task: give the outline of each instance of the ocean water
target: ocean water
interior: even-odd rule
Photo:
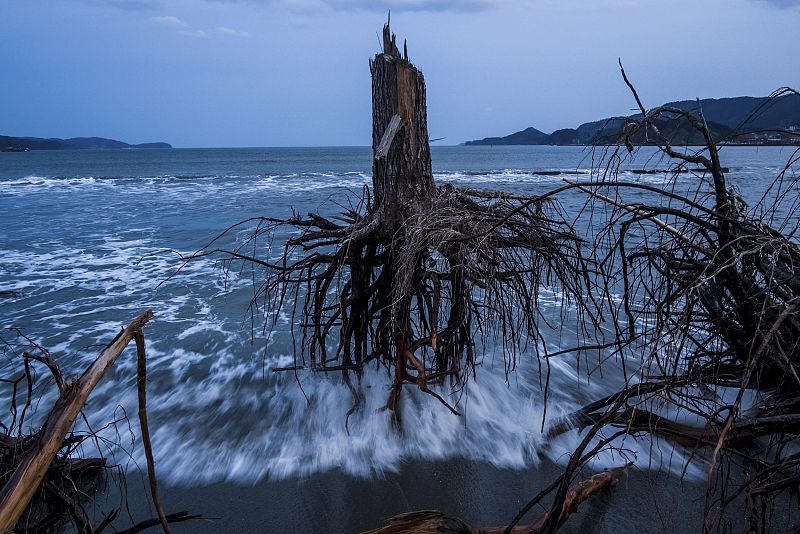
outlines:
[[[224,480],[243,482],[304,476],[332,469],[370,478],[399,468],[403,461],[466,458],[516,470],[534,466],[544,457],[561,462],[579,439],[573,432],[547,444],[541,434],[544,412],[539,362],[531,352],[520,356],[517,371],[507,377],[501,354],[490,346],[480,355],[482,367],[463,393],[449,399],[464,413],[457,418],[430,397],[407,387],[403,396],[405,424],[400,434],[391,427],[385,405],[389,381],[384,370],[370,369],[362,379],[367,405],[344,425],[353,398],[337,376],[300,371],[297,376],[269,371],[292,363],[290,318],[283,316],[271,333],[248,307],[254,283],[247,271],[225,273],[213,257],[193,262],[171,277],[181,265],[179,254],[192,254],[234,223],[256,216],[288,217],[295,212],[337,213],[371,184],[371,151],[367,147],[319,148],[128,150],[0,153],[0,327],[15,327],[52,352],[68,375],[79,373],[122,326],[149,306],[156,316],[146,330],[149,361],[149,409],[152,438],[160,475],[173,484],[195,486]],[[564,177],[589,180],[601,154],[577,147],[433,147],[435,180],[461,186],[539,194],[562,184]],[[621,386],[624,380],[618,362],[605,362],[601,374],[569,357],[553,359],[545,427],[553,419]],[[756,202],[793,153],[790,148],[725,148],[722,163],[730,168],[729,179],[746,200]],[[97,428],[136,412],[136,365],[133,350],[129,348],[91,397],[85,411],[89,424]],[[681,473],[685,465],[681,455],[664,444],[628,439],[624,447],[640,466],[658,465]],[[99,443],[125,466],[143,465],[141,452],[133,442],[136,424],[123,421],[100,432],[118,445]],[[578,326],[555,294],[541,305],[557,321],[544,337],[550,351],[574,343]],[[644,149],[623,167],[623,178],[662,184],[669,178],[663,173],[635,175],[624,169],[668,167],[652,150]],[[42,414],[52,402],[55,388],[41,369],[37,386]],[[572,191],[559,198],[566,213],[578,217],[586,198]],[[0,378],[18,377],[21,363],[5,351]],[[599,464],[617,465],[626,460],[610,453],[597,458]],[[689,190],[697,177],[681,176],[675,188]],[[12,391],[0,384],[0,406],[5,406]],[[789,170],[785,187],[794,188],[795,169]],[[244,236],[240,230],[228,238],[231,245]],[[14,331],[3,329],[3,339],[14,341]],[[557,170],[569,176],[537,173]]]

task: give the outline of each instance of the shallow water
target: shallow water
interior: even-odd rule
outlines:
[[[0,154],[0,292],[16,292],[0,301],[0,325],[17,327],[54,353],[64,369],[77,374],[124,325],[148,306],[157,313],[148,330],[150,420],[160,476],[175,485],[194,486],[220,481],[252,482],[308,475],[335,468],[352,475],[370,477],[398,470],[404,461],[461,458],[516,470],[537,464],[543,456],[559,463],[579,438],[568,435],[545,447],[540,433],[544,408],[538,362],[532,352],[521,355],[517,371],[507,378],[502,358],[490,345],[482,357],[482,368],[463,394],[450,399],[465,415],[457,418],[429,397],[407,387],[403,399],[407,422],[401,435],[393,431],[383,410],[388,393],[386,373],[375,368],[363,376],[367,405],[344,426],[353,398],[337,377],[300,372],[298,376],[270,373],[270,369],[292,363],[289,318],[283,317],[269,337],[247,310],[253,287],[246,274],[225,276],[212,259],[191,263],[173,278],[168,278],[181,263],[175,251],[189,255],[233,223],[259,215],[288,216],[294,211],[333,214],[370,184],[371,151],[367,148],[351,148],[62,151]],[[588,179],[599,154],[576,147],[433,147],[434,172],[437,182],[538,194],[562,184],[563,175],[547,174],[557,170],[577,179]],[[609,362],[589,379],[578,361],[558,357],[552,363],[548,420],[618,388],[623,379],[618,362]],[[728,148],[723,151],[723,164],[730,168],[729,178],[747,200],[756,201],[793,152],[786,148]],[[135,363],[131,350],[117,364],[92,397],[86,411],[92,425],[101,426],[124,414],[135,414]],[[548,350],[557,350],[575,340],[576,322],[555,296],[544,300],[543,312],[557,320],[555,329],[544,333]],[[663,444],[638,443],[631,439],[625,443],[639,466],[666,465],[676,472],[683,468],[682,458]],[[626,168],[666,168],[667,164],[645,149]],[[576,216],[585,199],[575,192],[561,197],[565,212]],[[132,435],[126,423],[103,432],[129,445]],[[622,178],[659,184],[668,178],[663,174],[637,175],[623,171]],[[19,362],[6,356],[0,376],[19,374]],[[131,458],[116,450],[121,463],[141,462],[141,451],[134,447]],[[599,464],[618,465],[621,459],[610,454],[597,459]],[[677,187],[687,189],[696,178],[680,176]],[[52,396],[53,385],[42,382],[39,389]],[[0,403],[11,393],[5,388]]]

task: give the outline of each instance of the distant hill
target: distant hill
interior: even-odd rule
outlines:
[[[6,150],[11,149],[18,150],[53,150],[76,149],[110,149],[133,148],[173,148],[170,144],[161,142],[137,144],[130,144],[119,141],[97,137],[85,137],[64,139],[54,138],[14,137],[0,135],[0,150]]]
[[[535,145],[546,144],[549,135],[532,127],[526,129],[509,135],[504,137],[492,137],[486,138],[480,141],[470,141],[464,144],[470,145],[475,144],[504,145]]]
[[[732,143],[755,145],[778,144],[800,144],[800,95],[788,95],[770,101],[768,98],[744,97],[713,99],[677,101],[665,105],[697,113],[701,107],[709,128],[716,139],[721,139],[736,133],[741,134],[732,139]],[[465,145],[583,145],[616,143],[627,120],[641,118],[641,114],[624,117],[613,117],[582,124],[578,128],[558,130],[548,135],[532,127],[503,137],[492,137],[466,142]],[[674,145],[695,145],[703,143],[702,137],[685,120],[677,121],[659,120],[656,126]],[[782,134],[776,130],[787,130],[796,132],[797,136]],[[641,144],[646,142],[642,135],[633,142]]]

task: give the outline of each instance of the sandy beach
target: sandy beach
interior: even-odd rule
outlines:
[[[330,532],[355,533],[380,526],[392,515],[413,510],[436,509],[461,518],[474,527],[495,526],[507,523],[526,502],[558,475],[558,467],[548,462],[527,471],[499,469],[487,464],[454,459],[442,462],[422,461],[404,464],[399,473],[386,473],[384,478],[368,479],[353,477],[338,471],[330,471],[307,478],[260,482],[254,485],[222,483],[190,488],[162,486],[162,497],[169,512],[184,510],[202,514],[206,519],[172,525],[174,533],[260,532],[305,533]],[[652,471],[630,469],[616,487],[585,503],[577,514],[566,523],[562,531],[567,533],[668,532],[698,532],[705,486],[700,482],[689,482]],[[146,483],[134,474],[129,477],[131,488],[129,499],[131,512],[137,520],[152,514],[144,498],[145,492],[136,490],[136,484]],[[119,528],[125,527],[124,522],[117,522]],[[528,520],[539,516],[535,511]]]

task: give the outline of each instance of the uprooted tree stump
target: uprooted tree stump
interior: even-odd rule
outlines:
[[[351,382],[371,362],[385,367],[394,375],[386,406],[399,424],[401,391],[408,382],[434,397],[456,415],[456,407],[428,386],[447,380],[457,390],[476,365],[475,339],[494,337],[503,348],[508,370],[513,368],[518,348],[529,344],[537,351],[540,325],[544,320],[537,306],[540,287],[548,287],[577,302],[580,313],[586,309],[581,295],[587,269],[579,251],[581,240],[560,214],[558,204],[546,197],[522,197],[499,192],[466,189],[434,184],[427,128],[425,81],[421,72],[409,61],[405,43],[401,54],[387,22],[383,29],[383,49],[371,60],[373,121],[372,126],[373,164],[372,191],[366,190],[357,207],[337,216],[296,214],[287,220],[263,216],[247,240],[234,250],[211,247],[221,236],[185,261],[220,253],[230,262],[243,260],[266,269],[266,280],[254,297],[254,302],[266,302],[265,316],[278,317],[277,310],[286,310],[300,330],[295,346],[295,366],[274,371],[340,372],[355,397],[352,413],[364,402],[358,387]],[[269,262],[248,251],[260,237],[288,229],[301,232],[287,240],[281,262]],[[221,235],[241,227],[236,224]]]

